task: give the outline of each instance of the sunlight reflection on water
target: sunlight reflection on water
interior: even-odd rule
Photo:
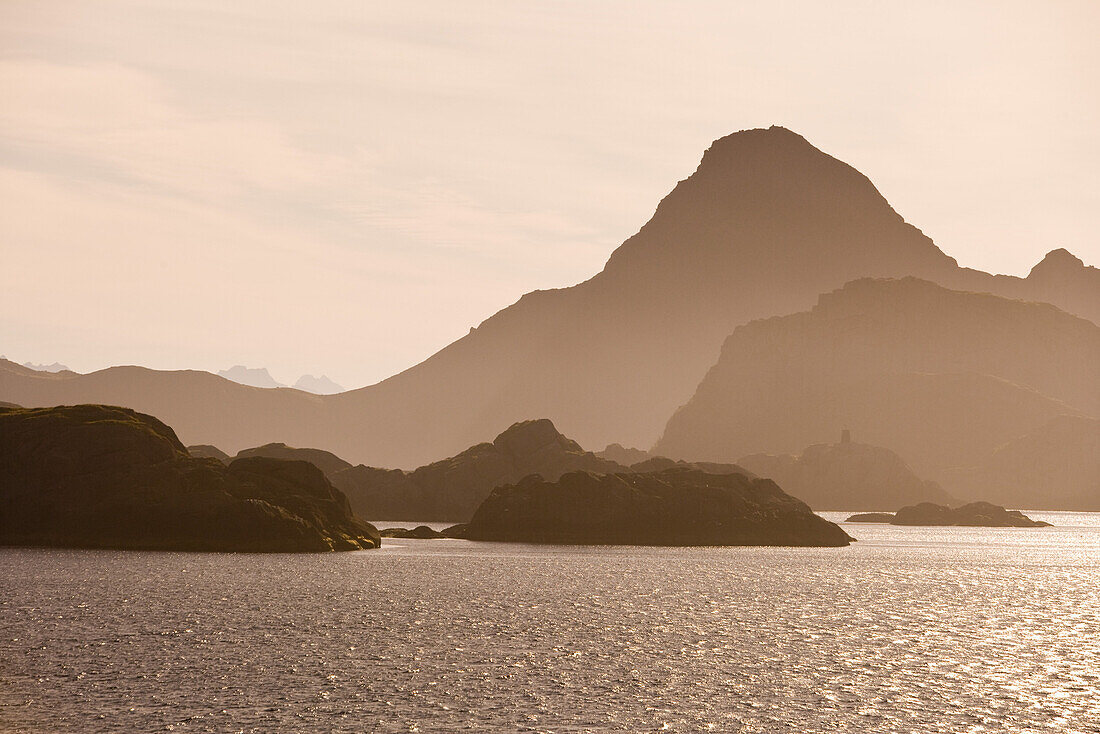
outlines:
[[[885,731],[1100,731],[1100,514],[1027,513],[1058,525],[1047,529],[896,528],[886,525],[846,525],[859,542],[847,549],[560,547],[420,540],[388,540],[385,552],[290,556],[0,549],[0,729],[20,731],[626,731],[866,732]]]

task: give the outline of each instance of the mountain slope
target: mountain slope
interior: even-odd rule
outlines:
[[[923,502],[954,504],[953,500],[938,484],[919,478],[897,454],[885,448],[854,442],[843,441],[836,444],[818,444],[808,447],[798,456],[787,454],[758,454],[742,457],[738,463],[760,476],[772,479],[789,493],[801,499],[815,510],[861,509],[894,511],[903,506]]]
[[[998,496],[1007,504],[1035,509],[1057,509],[1095,512],[1100,510],[1100,419],[1065,415],[1057,417],[1037,428],[999,447],[988,456],[971,466],[957,467],[946,472],[944,478],[961,496],[978,497],[993,487],[1000,489]]]
[[[810,308],[818,296],[857,278],[914,275],[953,287],[1001,292],[1014,297],[1046,299],[1100,322],[1100,296],[1095,269],[1053,252],[1026,280],[964,270],[894,211],[866,177],[789,130],[775,128],[738,132],[713,142],[695,172],[662,200],[651,220],[612,254],[604,270],[572,288],[529,293],[429,359],[376,385],[308,402],[288,391],[235,392],[185,373],[156,373],[167,378],[108,371],[52,384],[34,384],[37,378],[0,370],[0,398],[29,406],[81,401],[119,403],[162,416],[173,424],[188,443],[212,443],[231,451],[274,441],[325,448],[354,461],[405,468],[450,455],[531,415],[547,416],[584,445],[652,445],[672,412],[689,398],[732,329],[751,320]]]
[[[531,474],[538,474],[552,482],[566,472],[579,470],[600,473],[627,471],[625,467],[583,450],[577,443],[558,432],[550,420],[541,419],[516,423],[489,443],[479,443],[452,457],[406,472],[359,465],[329,474],[333,484],[347,494],[357,513],[379,519],[398,519],[466,521],[495,487],[517,481]]]
[[[921,476],[939,480],[949,468],[971,465],[1002,445],[1061,415],[1100,415],[1100,327],[1050,306],[946,289],[926,281],[908,278],[899,280],[863,279],[822,297],[812,311],[753,322],[735,330],[724,345],[721,356],[689,402],[672,417],[656,450],[666,454],[721,461],[753,453],[790,453],[849,428],[868,442],[901,453]]]

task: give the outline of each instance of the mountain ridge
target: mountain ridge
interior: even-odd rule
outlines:
[[[258,397],[192,378],[173,387],[156,387],[162,380],[144,374],[136,386],[104,385],[104,376],[36,385],[32,376],[0,371],[0,398],[25,405],[80,401],[122,403],[169,419],[188,443],[214,444],[231,451],[276,441],[320,447],[361,463],[410,468],[452,454],[531,415],[547,416],[584,446],[620,444],[649,447],[658,439],[669,416],[688,399],[718,357],[723,340],[737,327],[752,320],[812,307],[818,296],[859,278],[918,276],[951,288],[996,292],[1016,298],[1049,301],[1100,322],[1100,289],[1092,286],[1096,268],[1078,267],[1058,255],[1028,279],[964,269],[894,210],[867,177],[787,129],[774,127],[725,135],[709,147],[695,171],[661,200],[652,218],[613,252],[601,272],[574,286],[528,293],[428,359],[378,383],[310,402],[289,389],[267,391]]]

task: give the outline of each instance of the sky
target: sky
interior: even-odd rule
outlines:
[[[321,372],[348,388],[371,384],[426,358],[529,290],[569,286],[598,272],[613,249],[645,223],[662,197],[692,172],[711,140],[741,129],[782,124],[869,176],[895,208],[964,266],[1023,276],[1049,250],[1064,246],[1092,265],[1100,264],[1100,2],[641,2],[261,2],[4,0],[0,7],[0,353],[19,362],[64,363],[81,373],[117,364],[216,371],[237,364],[267,368],[282,383]]]

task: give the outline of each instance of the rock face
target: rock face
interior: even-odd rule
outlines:
[[[0,410],[0,544],[160,550],[285,552],[347,550],[377,547],[381,540],[375,528],[353,516],[346,497],[333,488],[318,468],[304,462],[259,458],[239,459],[227,467],[216,459],[191,457],[170,428],[155,418],[122,408],[96,404],[29,410]]]
[[[659,545],[679,546],[730,545],[844,546],[853,540],[836,525],[813,514],[807,505],[783,492],[770,480],[752,479],[739,474],[712,475],[693,469],[672,469],[654,473],[598,475],[587,472],[573,472],[562,476],[556,483],[532,475],[515,484],[496,488],[478,509],[464,531],[466,539],[533,543]]]
[[[624,466],[597,457],[557,431],[550,420],[540,419],[517,423],[499,435],[493,442],[478,444],[453,457],[421,467],[411,472],[356,466],[329,475],[333,483],[348,495],[357,511],[373,518],[412,519],[440,521],[467,521],[494,487],[516,481],[530,474],[539,474],[554,479],[569,471],[584,470],[601,473],[627,470]]]
[[[616,249],[601,272],[574,287],[529,293],[422,363],[373,386],[325,397],[289,390],[255,391],[206,374],[119,368],[61,379],[0,369],[0,398],[28,406],[89,402],[121,404],[165,418],[190,442],[211,442],[230,451],[274,441],[325,448],[357,463],[408,468],[451,454],[528,416],[546,416],[587,447],[612,443],[651,447],[674,411],[691,397],[722,343],[736,327],[749,321],[811,308],[816,298],[856,278],[917,276],[953,288],[993,292],[1016,298],[1047,301],[1100,323],[1100,271],[1054,252],[1026,278],[995,276],[962,268],[894,210],[865,176],[787,129],[775,128],[742,131],[714,141],[695,170],[662,200],[648,223]],[[832,438],[832,427],[823,435],[804,436],[788,447],[730,446],[738,452],[722,461],[758,451],[789,452]],[[674,452],[673,458],[708,458]]]
[[[1031,520],[1018,511],[1008,511],[1004,507],[985,502],[975,502],[956,508],[930,503],[923,503],[902,508],[896,512],[891,522],[895,525],[918,526],[969,526],[992,527],[1050,527],[1049,523]]]
[[[886,448],[844,441],[836,444],[819,444],[806,448],[799,456],[760,454],[743,457],[737,462],[760,476],[771,478],[785,490],[806,502],[815,510],[830,510],[864,508],[884,510],[919,502],[952,502],[953,498],[936,483],[920,479],[898,455]]]
[[[948,290],[927,281],[908,278],[899,280],[859,280],[823,297],[812,311],[753,322],[735,330],[724,345],[719,360],[699,386],[694,397],[672,417],[655,451],[685,458],[727,462],[754,453],[793,453],[834,436],[847,426],[865,442],[898,452],[920,477],[940,482],[947,491],[956,494],[945,478],[954,467],[970,467],[1004,445],[1063,415],[1096,417],[1100,410],[1100,326],[1045,304],[1016,301],[985,294]],[[967,494],[1002,501],[1006,488],[994,484],[968,487]]]
[[[289,460],[306,461],[318,467],[330,479],[338,473],[352,467],[350,463],[330,452],[318,449],[290,447],[283,443],[271,443],[263,446],[242,450],[236,455],[236,459],[252,457],[262,457]]]

